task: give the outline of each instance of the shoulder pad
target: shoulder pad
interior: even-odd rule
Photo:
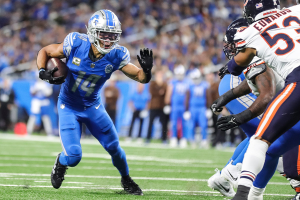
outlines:
[[[256,76],[265,72],[266,70],[266,66],[264,61],[259,61],[261,62],[256,62],[247,67],[245,71],[244,72],[245,77],[247,80],[251,80],[255,78]]]

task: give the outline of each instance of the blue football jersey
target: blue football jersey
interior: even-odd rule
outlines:
[[[185,106],[186,93],[189,88],[189,85],[187,81],[183,80],[181,81],[177,80],[173,80],[172,79],[171,84],[173,87],[173,89],[171,99],[171,103],[172,109],[180,108],[184,108]]]
[[[191,84],[190,87],[190,97],[189,104],[190,108],[194,108],[206,106],[206,91],[208,87],[208,83],[205,81],[200,82],[202,83],[196,84]]]
[[[64,40],[63,49],[64,54],[66,57],[66,64],[69,68],[67,77],[65,81],[62,85],[59,97],[62,101],[68,104],[76,106],[76,105],[83,106],[90,106],[100,102],[100,90],[103,86],[105,82],[109,79],[112,73],[116,70],[120,69],[126,65],[130,62],[130,56],[129,51],[125,47],[118,45],[101,59],[95,62],[92,61],[89,57],[89,52],[92,44],[90,43],[86,34],[82,34],[75,32],[71,32],[73,33],[68,34]]]

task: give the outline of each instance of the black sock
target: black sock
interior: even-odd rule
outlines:
[[[128,174],[127,176],[123,176],[121,177],[125,180],[129,180],[130,178],[130,176]]]
[[[242,197],[248,199],[248,195],[250,190],[250,187],[242,186],[244,185],[239,185],[237,189],[237,193],[236,193],[235,197]]]

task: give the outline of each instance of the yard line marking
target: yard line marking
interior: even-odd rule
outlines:
[[[131,161],[130,160],[129,165],[137,165],[146,166],[144,165],[151,166],[163,166],[182,167],[202,168],[208,167],[211,168],[221,168],[225,166],[223,165],[214,165],[208,164],[206,165],[205,163],[201,164],[190,164],[178,163],[174,164],[168,163],[144,163],[149,161]],[[6,160],[19,161],[38,162],[53,162],[54,158],[52,159],[33,158],[29,158],[17,157],[19,158],[13,157],[2,157],[0,154],[0,160]],[[80,163],[100,164],[112,164],[112,161],[110,160],[87,160],[84,158],[83,158]]]
[[[146,180],[150,180],[169,181],[180,181],[199,182],[207,182],[208,179],[203,179],[185,178],[175,178],[151,177],[133,177],[133,179]],[[98,176],[80,175],[71,175],[67,174],[66,177],[71,178],[87,178],[106,179],[119,179],[122,177],[118,176]],[[49,174],[38,174],[20,173],[0,173],[0,177],[5,176],[3,177],[12,176],[19,176],[40,177],[49,177]],[[289,185],[289,183],[287,182],[270,182],[267,184],[274,185]]]
[[[191,170],[186,170],[168,169],[158,169],[136,168],[132,167],[132,170],[137,171],[157,172],[176,173],[200,173],[211,174],[214,172],[212,171]],[[31,164],[21,164],[3,163],[5,164],[0,164],[1,167],[24,167],[22,168],[28,167],[33,168],[31,167],[42,168],[50,168],[54,167],[51,165],[47,165]],[[113,167],[95,167],[85,166],[81,166],[79,168],[84,169],[101,170],[105,170],[114,171],[117,170]]]
[[[89,182],[64,182],[64,184],[82,184],[93,185],[94,187],[93,183]],[[48,180],[39,181],[35,181],[33,182],[42,183],[46,183],[44,182],[49,183],[52,181],[49,179],[50,180],[46,179]],[[23,179],[26,180],[28,179]]]
[[[200,193],[211,194],[219,194],[219,192],[209,191],[193,191],[179,190],[155,189],[143,189],[144,192],[174,192],[191,193],[195,193],[202,194]],[[60,188],[73,189],[102,189],[119,190],[123,190],[123,188],[119,187],[81,187],[67,186],[63,186]],[[52,186],[42,186],[44,185],[38,186],[32,186],[18,185],[0,184],[0,186],[5,187],[31,187],[36,188],[34,187],[41,188],[52,188]],[[284,196],[288,197],[293,196],[295,195],[287,194],[265,194],[263,195],[270,196]]]

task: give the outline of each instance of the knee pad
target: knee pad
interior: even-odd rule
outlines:
[[[118,140],[114,141],[104,146],[105,150],[112,156],[118,155],[121,151],[122,150],[120,146],[118,141],[116,141]]]
[[[68,166],[75,167],[80,161],[82,157],[82,150],[80,146],[78,145],[72,145],[69,147],[67,159],[68,159]]]

